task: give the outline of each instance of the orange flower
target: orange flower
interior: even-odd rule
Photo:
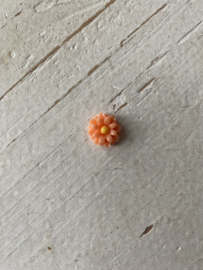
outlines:
[[[121,128],[117,121],[115,117],[107,114],[100,113],[100,114],[96,116],[90,120],[89,130],[88,132],[95,144],[99,145],[103,145],[107,147],[108,147],[118,141],[119,141],[119,136],[121,129]]]

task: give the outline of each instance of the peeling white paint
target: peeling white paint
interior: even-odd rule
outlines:
[[[52,7],[53,7],[56,2],[57,1],[49,1],[47,2],[42,2],[36,6],[35,5],[34,10],[38,13],[46,11]]]
[[[14,51],[13,50],[10,54],[10,57],[13,59],[15,59],[16,55]]]

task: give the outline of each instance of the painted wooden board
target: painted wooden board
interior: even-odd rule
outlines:
[[[203,176],[203,87],[203,22],[203,1],[167,0],[85,0],[81,1],[59,0],[42,1],[34,0],[8,0],[1,3],[0,18],[0,195],[0,270],[38,269],[49,270],[135,270],[139,269],[162,270],[201,270],[203,266]],[[115,115],[122,127],[120,142],[109,148],[96,147],[87,134],[89,120],[100,111]]]

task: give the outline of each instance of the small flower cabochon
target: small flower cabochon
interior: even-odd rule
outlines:
[[[88,132],[95,144],[98,145],[109,147],[109,146],[114,144],[114,143],[119,141],[119,136],[121,129],[120,125],[119,125],[114,116],[106,114],[100,113],[100,114],[96,116],[90,120],[89,128]]]

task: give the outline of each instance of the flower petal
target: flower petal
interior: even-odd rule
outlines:
[[[108,126],[110,127],[108,128],[113,129],[117,127],[117,123],[113,123]]]
[[[97,121],[98,125],[102,125],[104,121],[103,122],[103,118],[98,117]]]
[[[93,135],[94,138],[98,138],[100,135],[99,131],[97,130],[96,130]]]
[[[107,125],[109,125],[111,121],[111,118],[110,117],[106,117],[104,120],[104,124]]]
[[[119,136],[115,136],[117,137],[114,137],[114,141],[117,142],[119,141]]]
[[[110,133],[112,136],[117,136],[117,132],[115,130],[111,130]]]
[[[100,113],[99,116],[99,118],[104,119],[105,117],[106,116],[102,113]]]
[[[94,142],[97,146],[99,143],[99,138],[95,138],[94,141]]]
[[[114,142],[113,141],[113,138],[112,137],[109,133],[107,136],[106,134],[106,140],[110,143]]]
[[[93,134],[95,131],[91,129],[89,129],[88,133],[89,135],[93,135]]]
[[[105,136],[100,136],[99,139],[99,144],[103,144],[105,140]]]
[[[110,143],[106,141],[105,140],[104,145],[105,147],[109,147],[110,145]]]
[[[99,129],[98,125],[94,124],[92,124],[92,129],[96,130]]]
[[[91,119],[90,122],[90,124],[94,125],[92,124],[97,124],[96,120],[95,119]]]
[[[121,126],[119,125],[118,124],[115,130],[118,132],[122,131],[121,130]]]
[[[113,116],[110,116],[110,123],[114,123],[116,120],[117,119]]]

